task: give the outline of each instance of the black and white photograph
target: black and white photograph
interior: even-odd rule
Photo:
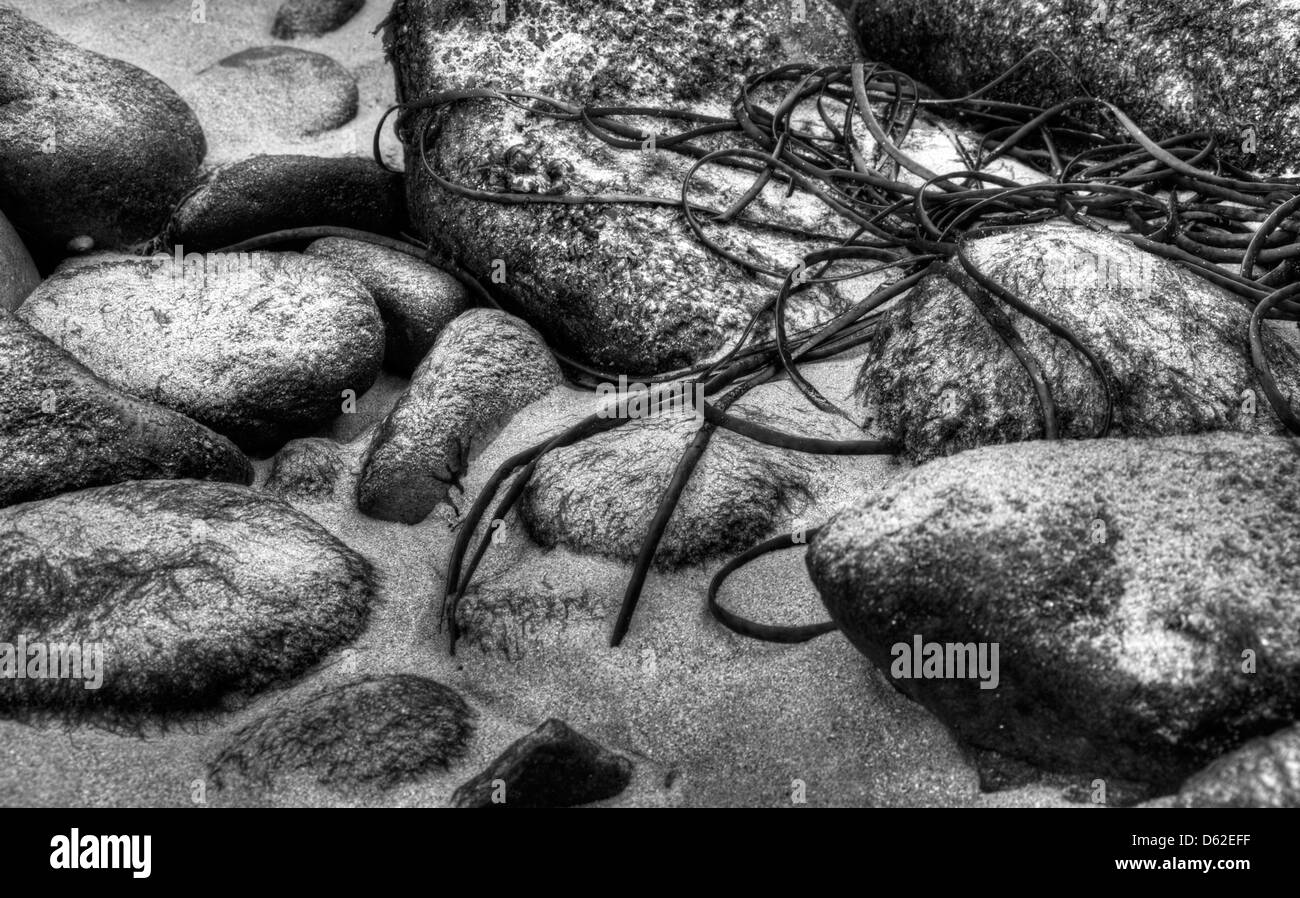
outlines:
[[[1111,815],[1014,815],[1023,829],[1119,828],[1086,854],[1097,870],[1203,872],[1219,889],[1243,885],[1261,838],[1253,815],[1208,828],[1200,809],[1300,808],[1300,3],[1288,0],[0,0],[0,807],[58,811],[30,866],[144,880],[192,822],[159,809],[234,809],[274,833],[278,808],[865,808],[882,829],[899,809],[1119,810]]]

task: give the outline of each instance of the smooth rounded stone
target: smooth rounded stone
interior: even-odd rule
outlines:
[[[1219,433],[1154,439],[1042,441],[974,450],[929,463],[832,518],[811,542],[806,565],[834,621],[897,687],[930,708],[970,743],[1060,770],[1126,778],[1167,788],[1224,752],[1292,721],[1300,709],[1300,569],[1289,539],[1300,519],[1296,487],[1300,456],[1290,438]],[[909,669],[897,645],[913,646],[917,637],[924,643],[991,644],[999,645],[997,686],[983,689],[978,678],[902,677]]]
[[[1253,740],[1235,751],[1217,760],[1184,782],[1177,794],[1146,803],[1147,807],[1249,807],[1300,808],[1300,726],[1293,725],[1269,736]]]
[[[264,489],[287,499],[328,499],[332,497],[339,478],[345,472],[345,464],[340,454],[338,444],[331,440],[316,438],[307,438],[290,441],[275,455]]]
[[[350,390],[360,396],[376,379],[382,360],[383,326],[374,302],[355,278],[322,260],[293,253],[194,254],[192,264],[178,265],[173,258],[99,257],[61,268],[29,297],[18,314],[118,389],[179,411],[255,452],[264,452],[335,417]]]
[[[406,216],[401,174],[389,174],[371,160],[356,158],[330,158],[296,155],[260,155],[222,167],[189,194],[176,211],[167,228],[170,244],[182,247],[185,252],[211,252],[272,231],[315,226],[337,226],[394,235],[405,226]]]
[[[1199,130],[1217,131],[1221,148],[1240,163],[1248,153],[1245,129],[1254,128],[1258,163],[1273,169],[1293,169],[1300,161],[1300,72],[1294,51],[1300,23],[1300,8],[1290,3],[1208,3],[1189,5],[1181,0],[1144,0],[1140,3],[1061,0],[955,0],[939,4],[926,0],[833,0],[845,13],[866,59],[882,59],[955,98],[985,85],[1038,47],[1052,51],[1058,58],[1042,57],[989,94],[993,99],[1047,106],[1079,95],[1081,82],[1091,95],[1113,101],[1155,138]]]
[[[7,7],[0,5],[0,204],[35,256],[47,265],[62,257],[68,241],[87,235],[105,249],[144,241],[157,232],[175,202],[191,182],[207,149],[202,129],[188,105],[165,84],[134,65],[82,49]]]
[[[705,249],[676,209],[629,204],[597,206],[502,203],[446,191],[430,178],[414,147],[407,145],[408,201],[415,225],[526,316],[557,349],[608,370],[643,374],[675,369],[712,355],[737,337],[752,314],[779,286],[777,279],[761,278]],[[490,9],[449,0],[398,4],[387,26],[386,43],[398,74],[399,95],[412,99],[469,85],[543,93],[572,103],[646,105],[726,112],[743,77],[789,61],[841,64],[853,53],[841,16],[825,3],[808,0],[804,22],[793,16],[789,0],[681,0],[670,11],[635,0],[510,3],[504,22],[494,22]],[[669,151],[615,150],[586,133],[580,124],[543,119],[504,103],[474,102],[412,115],[407,131],[416,136],[433,117],[437,124],[428,139],[428,162],[446,177],[474,189],[511,194],[626,194],[678,197],[685,172],[696,160]],[[716,237],[740,254],[775,268],[793,268],[813,244],[751,226]],[[781,205],[774,190],[750,210],[761,218],[820,230],[845,228],[818,203]],[[744,194],[753,177],[706,165],[693,181],[692,199],[723,208]],[[848,307],[839,292],[818,286],[802,296],[796,312],[808,327]]]
[[[698,432],[698,419],[680,412],[636,421],[542,456],[523,496],[520,511],[532,537],[544,546],[564,545],[577,550],[627,560],[636,559],[663,494],[685,450]],[[698,563],[716,554],[742,551],[766,537],[786,508],[808,498],[812,471],[807,458],[723,431],[716,431],[687,484],[654,556],[658,565],[673,566]],[[761,420],[755,410],[746,410],[745,419]]]
[[[345,268],[357,277],[375,299],[386,324],[385,355],[385,367],[409,377],[433,345],[442,330],[471,304],[466,288],[452,275],[399,251],[362,241],[331,237],[315,241],[306,248],[306,254],[320,256]]]
[[[306,516],[277,499],[245,487],[216,483],[152,480],[104,486],[0,510],[0,641],[52,644],[101,645],[103,682],[95,690],[72,678],[1,680],[0,701],[6,708],[64,710],[100,708],[126,712],[159,712],[210,707],[229,694],[250,694],[303,673],[329,651],[356,637],[365,623],[374,587],[370,564]]]
[[[364,6],[364,0],[285,0],[277,11],[271,32],[273,37],[282,40],[288,40],[304,36],[319,36],[338,29],[348,22]]]
[[[202,121],[238,123],[245,131],[265,132],[280,138],[310,137],[342,126],[357,116],[359,98],[357,81],[349,71],[332,58],[323,54],[285,46],[263,46],[246,49],[224,58],[201,72],[188,93]]]
[[[358,508],[371,517],[413,524],[423,520],[444,497],[466,467],[471,442],[546,393],[562,380],[560,369],[541,337],[522,320],[498,310],[470,309],[448,325],[413,376],[409,388],[377,430],[363,458],[357,493]]]
[[[7,397],[0,411],[0,506],[40,499],[64,492],[126,480],[187,478],[223,480],[250,484],[253,474],[249,460],[230,441],[186,417],[155,404],[128,395],[107,384],[48,339],[8,311],[0,310],[0,381],[6,385]]]
[[[630,784],[633,773],[633,762],[577,732],[561,720],[552,718],[511,745],[483,771],[457,789],[450,800],[453,807],[572,807],[616,797]]]
[[[376,787],[384,789],[416,779],[433,770],[445,770],[464,757],[474,731],[474,712],[456,691],[433,680],[416,675],[402,674],[359,678],[319,691],[301,702],[269,712],[232,735],[209,766],[213,777],[223,787],[236,776],[266,787],[295,775],[305,775],[334,788]]]
[[[5,216],[0,212],[0,309],[13,311],[20,305],[27,295],[39,285],[41,277],[29,252]]]
[[[1099,358],[1114,384],[1115,404],[1111,435],[1157,436],[1218,430],[1277,433],[1284,429],[1259,386],[1247,345],[1250,309],[1226,291],[1115,236],[1059,222],[1008,231],[969,242],[967,250],[977,269],[1068,328]],[[1042,438],[1044,414],[1027,372],[970,296],[937,273],[901,299],[882,319],[855,387],[867,428],[902,442],[905,456],[920,461],[978,446]],[[1105,410],[1101,383],[1085,357],[1065,341],[996,300],[990,310],[997,320],[1009,320],[1042,370],[1056,405],[1061,436],[1092,437]],[[1300,352],[1270,327],[1264,334],[1265,349],[1282,392],[1300,396]]]

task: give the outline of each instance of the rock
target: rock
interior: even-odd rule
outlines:
[[[272,36],[281,40],[289,40],[303,36],[319,36],[338,29],[348,22],[364,6],[364,0],[285,0],[278,9],[272,29]]]
[[[294,155],[257,156],[220,168],[186,198],[169,223],[169,242],[188,252],[216,251],[247,239],[278,230],[325,225],[396,235],[404,226],[406,217],[401,175],[390,174],[369,160],[358,158],[328,158]]]
[[[320,783],[336,787],[378,786],[383,789],[414,780],[434,769],[447,769],[463,757],[473,733],[474,713],[457,692],[433,680],[409,674],[357,678],[320,691],[300,703],[265,714],[232,735],[209,767],[216,781],[223,784],[232,773],[266,786],[295,773],[305,773]]]
[[[66,41],[7,6],[0,6],[0,205],[40,262],[53,265],[70,239],[88,235],[104,249],[144,241],[157,232],[171,208],[192,179],[207,149],[203,133],[191,109],[167,85],[135,66],[88,51]]]
[[[256,452],[266,452],[338,415],[346,390],[360,396],[374,381],[382,361],[383,330],[378,311],[368,293],[352,276],[319,259],[293,253],[193,254],[181,265],[173,258],[97,257],[60,269],[29,297],[18,314],[117,388],[181,412]]]
[[[1247,348],[1249,308],[1218,287],[1117,237],[1057,222],[1014,230],[972,241],[967,251],[979,270],[1066,326],[1098,357],[1115,384],[1114,435],[1152,436],[1220,430],[1275,433],[1284,430],[1258,384]],[[942,276],[934,274],[889,311],[879,327],[856,387],[867,426],[902,443],[907,456],[919,461],[977,446],[1041,438],[1044,416],[1026,371],[969,296]],[[999,302],[1043,372],[1055,402],[1062,437],[1086,437],[1095,433],[1104,410],[1104,395],[1098,378],[1081,352]],[[1300,394],[1300,352],[1271,329],[1264,338],[1281,391]]]
[[[1258,161],[1271,169],[1293,169],[1300,161],[1300,72],[1290,47],[1300,23],[1300,8],[1272,3],[1202,4],[1192,8],[1178,0],[1149,0],[1140,4],[1075,3],[1070,0],[961,0],[940,4],[917,0],[834,0],[846,14],[866,58],[884,60],[952,97],[962,96],[994,79],[1035,48],[1049,48],[1059,59],[1042,58],[991,92],[994,99],[1045,106],[1086,92],[1114,102],[1155,138],[1204,129],[1219,132],[1221,145],[1230,155],[1242,150],[1244,127],[1256,128]]]
[[[309,438],[290,441],[274,457],[265,489],[287,499],[328,499],[332,497],[339,478],[344,472],[345,466],[339,452],[338,444],[328,439]]]
[[[456,790],[450,803],[455,807],[571,807],[611,798],[622,792],[631,782],[633,763],[573,730],[561,720],[549,719],[534,731],[511,745],[485,770]]]
[[[44,498],[59,493],[131,479],[195,478],[251,483],[252,469],[247,459],[231,442],[183,416],[152,403],[129,396],[108,385],[28,325],[6,311],[0,310],[0,381],[6,384],[7,399],[0,415],[0,506]]]
[[[636,205],[509,204],[472,198],[439,188],[421,165],[414,138],[432,121],[428,162],[452,180],[476,189],[503,193],[680,195],[682,177],[695,159],[673,153],[613,150],[574,123],[545,120],[503,103],[473,102],[409,117],[408,200],[416,226],[458,258],[470,273],[491,284],[560,350],[609,370],[644,374],[689,365],[734,340],[750,316],[779,286],[774,279],[761,280],[703,248],[676,209]],[[682,0],[666,11],[635,0],[578,0],[565,4],[526,2],[511,4],[504,24],[494,23],[484,9],[452,0],[398,3],[388,24],[387,45],[398,73],[399,95],[411,99],[467,85],[538,92],[574,103],[643,105],[727,111],[744,76],[795,60],[843,64],[853,52],[838,13],[818,0],[807,2],[807,21],[793,22],[789,0]],[[747,227],[735,250],[790,269],[813,244]],[[750,176],[706,165],[692,187],[704,201],[728,205],[753,183]],[[756,216],[838,231],[843,227],[819,205],[782,207],[775,191],[755,208]],[[836,313],[847,305],[835,292],[817,287],[800,304],[801,328]]]
[[[0,309],[12,311],[18,307],[26,297],[40,282],[41,278],[27,249],[5,216],[0,212]]]
[[[1154,807],[1251,807],[1300,808],[1300,726],[1294,725],[1269,736],[1254,740],[1213,763],[1187,780],[1175,795],[1147,803]]]
[[[12,679],[0,691],[0,702],[8,709],[109,709],[122,712],[162,712],[209,707],[228,694],[254,692],[303,673],[329,651],[354,638],[363,627],[374,590],[370,564],[310,519],[282,502],[246,487],[203,482],[154,480],[104,486],[0,510],[0,642],[63,643],[102,646],[102,682],[98,689],[73,679]]]
[[[357,115],[359,95],[356,79],[349,71],[329,56],[286,46],[263,46],[246,49],[224,58],[201,72],[189,93],[203,121],[240,121],[247,131],[264,131],[280,138],[296,138],[312,136],[337,128],[349,122]]]
[[[471,441],[546,393],[562,379],[560,369],[539,335],[520,319],[496,310],[470,309],[448,325],[413,376],[408,389],[374,435],[364,457],[357,492],[359,509],[372,517],[412,524],[423,520],[440,501],[465,468]]]
[[[1127,778],[1166,788],[1226,751],[1292,721],[1300,709],[1300,611],[1293,599],[1300,587],[1300,566],[1287,541],[1300,516],[1293,477],[1300,472],[1298,451],[1288,438],[1221,433],[1145,440],[1042,441],[974,450],[926,464],[834,517],[811,542],[807,567],[833,619],[882,672],[897,673],[895,646],[922,643],[998,644],[997,688],[984,688],[974,679],[893,678],[896,686],[931,709],[969,743],[1064,771]]]
[[[522,498],[520,512],[533,538],[544,546],[563,545],[626,560],[636,559],[664,491],[687,446],[698,432],[696,419],[680,412],[637,421],[548,454],[542,458]],[[769,534],[778,517],[799,498],[807,498],[811,478],[808,457],[759,444],[724,430],[715,432],[684,491],[657,550],[656,563],[667,566],[698,563],[716,554],[742,552]],[[743,416],[756,422],[761,417],[749,409]]]
[[[328,259],[354,274],[373,296],[386,323],[385,366],[408,378],[433,345],[439,333],[471,304],[466,288],[452,275],[401,252],[361,241],[339,238],[326,238],[312,242],[305,253]]]

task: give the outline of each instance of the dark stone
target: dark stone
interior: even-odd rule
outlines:
[[[450,802],[455,807],[570,807],[608,799],[620,794],[630,783],[633,770],[632,763],[572,729],[562,721],[552,718],[507,748],[489,767],[456,790]],[[500,794],[496,780],[504,782],[504,801],[493,801]]]
[[[339,238],[326,238],[312,242],[305,253],[327,259],[352,273],[370,291],[386,323],[384,366],[408,378],[427,354],[444,328],[471,305],[466,288],[452,275],[405,253],[362,241]]]
[[[168,227],[170,243],[183,246],[185,252],[209,252],[273,231],[301,227],[329,225],[393,235],[401,231],[406,221],[401,174],[389,174],[371,160],[359,158],[327,158],[297,155],[255,156],[218,169],[183,201]]]
[[[559,384],[562,373],[543,340],[525,322],[506,313],[488,309],[470,309],[449,324],[413,376],[407,390],[373,436],[363,458],[357,489],[358,507],[369,516],[411,524],[422,521],[444,497],[466,468],[471,443]]]
[[[345,467],[339,452],[338,443],[317,437],[290,441],[275,456],[264,489],[288,499],[328,499],[333,495],[337,482]]]
[[[277,11],[271,33],[276,39],[287,40],[303,36],[319,36],[338,29],[348,22],[364,6],[364,0],[285,0]]]
[[[0,310],[0,380],[9,393],[0,415],[0,506],[43,498],[63,492],[132,479],[198,478],[250,483],[253,477],[250,462],[230,441],[182,415],[155,404],[128,395],[107,384],[33,328],[6,311]]]
[[[82,49],[7,7],[0,5],[0,205],[41,265],[48,268],[65,255],[68,242],[87,235],[102,249],[144,242],[158,231],[176,201],[192,181],[206,150],[203,132],[192,110],[167,85],[133,65]]]
[[[373,786],[382,789],[412,781],[433,770],[446,770],[463,757],[473,733],[474,712],[454,690],[428,678],[406,674],[359,678],[323,690],[298,704],[267,713],[234,734],[209,766],[215,780],[224,786],[233,773],[265,787],[296,773],[305,773],[322,784],[338,788]]]
[[[1137,3],[1036,0],[834,0],[846,14],[866,58],[886,61],[951,97],[963,96],[1003,73],[1032,50],[1044,46],[1060,58],[1042,57],[989,94],[993,99],[1045,106],[1086,93],[1114,102],[1155,139],[1189,131],[1212,130],[1222,135],[1221,147],[1242,162],[1243,129],[1256,128],[1258,163],[1274,170],[1293,169],[1300,161],[1300,76],[1295,51],[1300,9],[1268,0],[1190,4],[1180,0],[1147,0]]]
[[[75,678],[0,679],[0,707],[20,711],[42,709],[68,712],[94,709],[154,713],[213,707],[228,694],[246,695],[303,674],[329,652],[355,638],[364,626],[375,587],[370,564],[308,517],[275,498],[246,487],[203,482],[154,480],[115,484],[0,509],[0,642],[102,644],[102,684],[94,690]]]

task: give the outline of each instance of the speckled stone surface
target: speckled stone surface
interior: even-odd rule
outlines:
[[[463,758],[474,730],[474,712],[457,692],[429,678],[409,675],[355,676],[290,706],[270,711],[232,735],[210,764],[211,776],[223,786],[237,777],[268,786],[278,778],[302,772],[322,784],[340,787],[388,787],[419,778],[432,769],[445,769]]]
[[[314,241],[304,252],[329,260],[355,275],[375,300],[385,321],[385,367],[404,376],[410,376],[431,348],[442,330],[471,304],[467,290],[454,276],[410,255],[363,241],[332,237]]]
[[[305,36],[318,36],[337,29],[349,21],[364,6],[364,0],[285,0],[276,12],[271,35],[283,41]]]
[[[7,311],[0,310],[0,378],[7,386],[10,398],[0,413],[0,506],[37,499],[68,491],[131,479],[204,478],[251,483],[252,469],[247,458],[230,441],[187,418],[161,406],[128,395],[107,384],[33,328]]]
[[[834,0],[845,11],[866,57],[891,63],[947,95],[960,97],[992,80],[1036,47],[1052,49],[1065,64],[1042,58],[989,95],[996,99],[1047,106],[1061,100],[1087,93],[1111,100],[1156,137],[1203,129],[1221,132],[1227,152],[1249,162],[1241,150],[1247,126],[1256,129],[1257,163],[1264,168],[1293,170],[1300,166],[1300,79],[1296,61],[1300,45],[1300,6],[1289,0],[1246,0],[1242,2],[1189,4],[1181,0],[1147,0],[1125,3],[1060,0]]]
[[[76,679],[8,679],[0,697],[7,709],[104,710],[151,713],[213,706],[228,693],[251,693],[304,673],[328,651],[358,635],[364,623],[374,588],[371,565],[311,519],[278,500],[245,487],[193,481],[136,481],[81,491],[0,510],[0,641],[102,643],[103,679],[97,690]]]
[[[424,519],[465,471],[470,443],[558,384],[561,379],[560,369],[541,338],[522,320],[495,310],[471,309],[451,322],[413,376],[410,386],[373,436],[363,460],[357,491],[358,508],[370,516],[412,524]]]
[[[1148,807],[1251,807],[1300,808],[1300,725],[1294,725],[1266,737],[1256,739],[1219,759],[1187,779],[1176,794],[1149,802]]]
[[[650,373],[687,365],[720,349],[779,285],[705,251],[677,209],[647,206],[510,205],[455,195],[439,187],[423,170],[414,140],[428,116],[421,113],[408,124],[408,196],[415,224],[462,260],[465,267],[513,302],[561,350],[622,373]],[[853,52],[838,12],[818,0],[808,2],[805,22],[794,21],[789,0],[685,0],[668,8],[631,0],[509,3],[505,24],[492,24],[491,8],[459,0],[403,0],[395,5],[387,37],[402,97],[412,100],[435,91],[474,86],[537,91],[574,103],[651,105],[725,112],[745,74],[799,59],[843,63]],[[614,150],[573,124],[547,121],[504,104],[481,101],[437,113],[428,145],[431,162],[451,180],[482,190],[555,194],[630,194],[676,198],[693,158],[664,151]],[[741,235],[714,234],[760,264],[788,271],[811,246],[758,228],[744,228]],[[749,187],[750,175],[705,166],[691,190],[694,202],[725,207]],[[803,218],[776,205],[775,194],[756,205],[756,215],[837,232],[841,226],[818,209]],[[800,303],[795,316],[805,326],[846,307],[836,293],[818,289]]]
[[[1263,393],[1251,362],[1247,340],[1250,308],[1228,292],[1115,236],[1064,223],[1048,223],[973,240],[966,249],[977,269],[1036,309],[1066,326],[1098,357],[1114,386],[1113,433],[1146,436],[1221,430],[1278,433],[1284,429]],[[910,459],[924,460],[978,446],[1042,438],[1045,424],[1038,398],[1026,370],[969,295],[942,275],[934,275],[901,300],[882,320],[857,381],[857,397],[867,426],[901,442]],[[1095,434],[1105,408],[1101,381],[1080,351],[1020,313],[995,300],[989,311],[999,320],[1009,321],[1040,368],[1051,391],[1061,436],[1086,437]],[[1272,369],[1283,393],[1300,394],[1300,351],[1269,327],[1263,336]]]
[[[811,542],[807,566],[833,618],[882,672],[892,669],[892,645],[914,641],[1000,644],[1000,678],[996,689],[981,689],[974,679],[893,679],[894,684],[925,704],[970,742],[1057,769],[1123,777],[1168,787],[1227,750],[1290,722],[1300,710],[1300,565],[1289,542],[1300,515],[1295,477],[1300,473],[1300,453],[1290,438],[1222,434],[1154,439],[1036,442],[974,450],[926,464],[832,519]]]
[[[16,309],[27,295],[39,284],[41,279],[29,252],[7,218],[0,212],[0,309],[11,310]]]
[[[317,258],[291,253],[196,255],[196,266],[176,266],[173,258],[96,257],[61,268],[26,301],[18,314],[117,388],[181,412],[226,435],[251,451],[263,452],[338,415],[347,389],[358,397],[372,385],[381,365],[384,326],[369,293],[350,274]]]

